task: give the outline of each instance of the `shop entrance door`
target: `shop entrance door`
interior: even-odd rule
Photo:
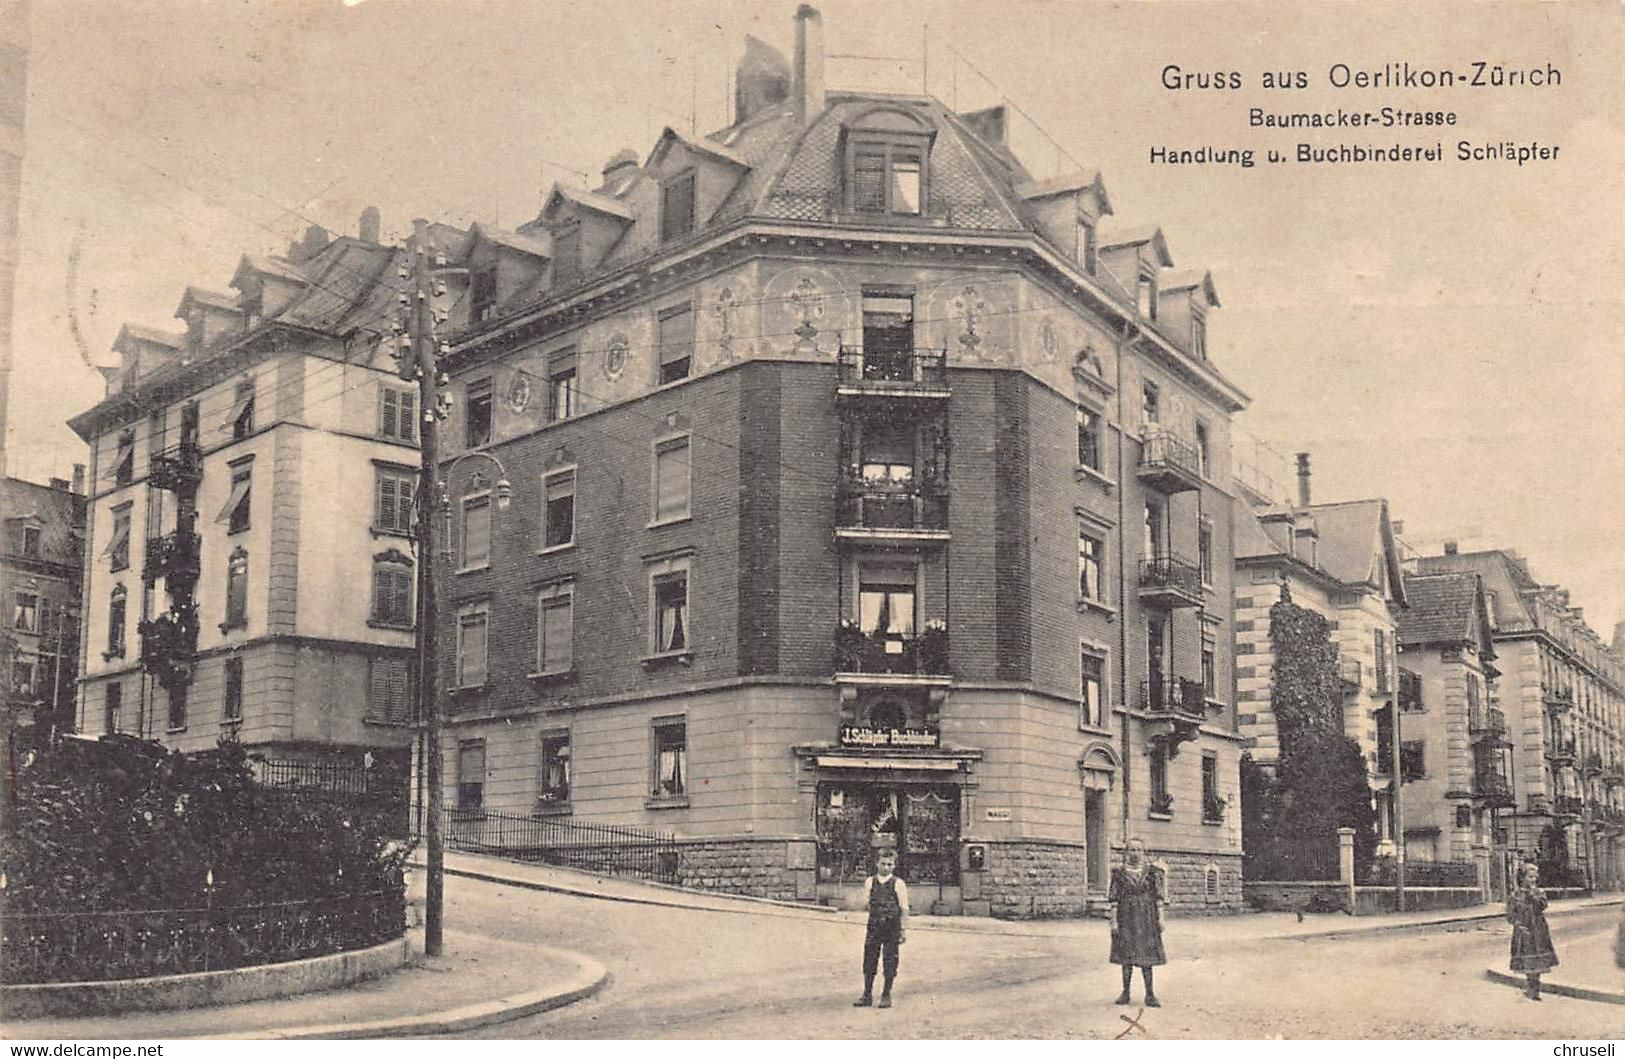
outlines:
[[[884,785],[867,783],[821,782],[818,793],[818,876],[820,881],[848,885],[859,882],[873,869],[873,849],[884,846],[899,851],[898,873],[912,886],[921,883],[958,884],[958,852],[960,829],[960,792],[956,786],[917,784]]]
[[[1084,794],[1086,887],[1091,892],[1104,892],[1107,888],[1106,804],[1104,791],[1086,790]]]

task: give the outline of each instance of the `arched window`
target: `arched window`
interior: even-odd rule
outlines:
[[[108,635],[107,658],[123,657],[125,653],[125,636],[127,589],[121,584],[114,587],[110,596],[108,616]]]

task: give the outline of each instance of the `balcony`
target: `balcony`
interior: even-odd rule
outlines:
[[[1484,802],[1486,808],[1502,808],[1511,807],[1516,804],[1511,785],[1506,775],[1498,770],[1488,769],[1481,769],[1475,772],[1473,787],[1473,797]]]
[[[179,581],[195,584],[199,575],[201,539],[198,534],[181,529],[163,536],[147,538],[142,579],[149,583],[165,577],[173,588]]]
[[[1357,693],[1363,684],[1363,666],[1360,660],[1356,658],[1340,658],[1338,664],[1339,679],[1345,694]]]
[[[944,541],[948,539],[946,490],[929,484],[912,481],[902,482],[848,475],[841,482],[836,532],[838,537],[871,541],[894,539],[906,541]]]
[[[1203,481],[1200,452],[1194,443],[1161,428],[1150,428],[1142,439],[1137,476],[1143,484],[1165,494],[1171,494],[1200,488]]]
[[[944,399],[950,394],[945,349],[876,350],[866,351],[860,347],[842,346],[838,358],[838,395],[848,397],[867,396]]]
[[[1398,701],[1401,712],[1419,712],[1425,708],[1422,699],[1422,683],[1419,675],[1406,669],[1400,668],[1399,673]]]
[[[1575,739],[1571,734],[1565,738],[1560,736],[1553,739],[1550,743],[1546,755],[1554,765],[1562,766],[1574,764],[1577,751]]]
[[[1603,780],[1605,784],[1612,786],[1625,784],[1625,768],[1615,762],[1605,767],[1603,771]]]
[[[189,682],[197,650],[198,632],[195,605],[182,610],[170,610],[153,619],[139,622],[137,627],[141,640],[140,660],[144,670],[155,674],[163,687],[170,688]]]
[[[1553,799],[1553,811],[1556,816],[1580,816],[1583,810],[1582,799],[1577,796],[1559,795]]]
[[[1201,606],[1204,599],[1200,568],[1195,564],[1175,556],[1160,556],[1140,561],[1139,580],[1139,598],[1143,605],[1165,609]]]
[[[1386,777],[1392,775],[1392,756],[1391,749],[1384,748],[1368,752],[1368,766],[1371,776]]]
[[[179,493],[194,493],[203,474],[203,462],[201,448],[195,441],[186,441],[154,454],[149,459],[148,483],[157,488]]]
[[[1144,681],[1140,684],[1139,708],[1153,718],[1167,718],[1199,723],[1204,719],[1206,706],[1203,686],[1200,682],[1183,678],[1172,678],[1162,680]]]
[[[948,683],[951,679],[948,662],[948,632],[939,624],[929,623],[925,631],[913,636],[864,632],[855,623],[847,621],[838,626],[836,632],[837,664],[837,681],[851,683]]]
[[[1583,772],[1587,777],[1602,774],[1604,766],[1601,755],[1594,751],[1585,756],[1583,763]]]
[[[1505,738],[1507,730],[1504,712],[1500,708],[1480,706],[1469,710],[1469,735],[1472,742],[1507,743]]]
[[[1553,687],[1542,685],[1542,700],[1548,709],[1555,713],[1559,713],[1572,708],[1574,704],[1572,689]]]

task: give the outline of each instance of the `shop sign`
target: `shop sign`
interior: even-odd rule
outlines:
[[[985,809],[985,819],[988,821],[1011,821],[1013,817],[1012,809],[1008,808],[997,808],[989,807]]]
[[[840,745],[844,747],[877,748],[933,748],[939,746],[939,732],[923,728],[882,728],[854,725],[842,725],[840,729]]]

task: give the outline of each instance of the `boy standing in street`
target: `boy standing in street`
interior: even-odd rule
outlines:
[[[864,1007],[873,1005],[872,989],[878,963],[883,961],[884,979],[878,1008],[891,1008],[891,990],[897,972],[899,957],[898,947],[904,942],[906,917],[910,913],[907,885],[894,874],[897,858],[895,850],[885,847],[877,852],[876,872],[865,879],[862,894],[869,913],[863,959],[864,990],[853,1006]]]

